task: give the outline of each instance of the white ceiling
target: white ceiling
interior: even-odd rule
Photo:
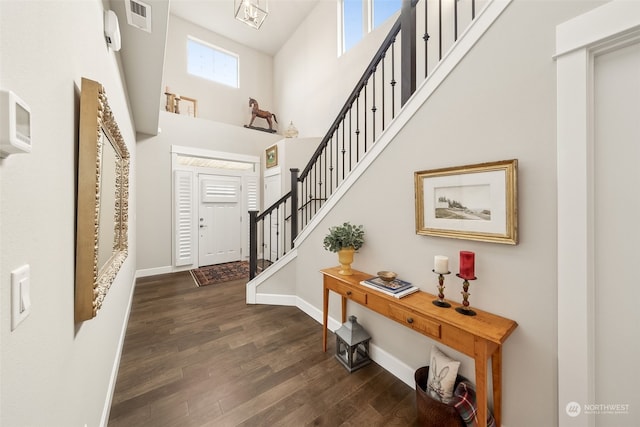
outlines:
[[[239,21],[234,18],[234,0],[170,0],[170,13],[201,26],[230,39],[273,56],[320,0],[269,0],[269,13],[260,29],[257,30]]]
[[[121,58],[136,131],[143,134],[154,135],[158,134],[159,114],[158,106],[162,101],[162,84],[166,37],[170,13],[174,14],[223,36],[271,55],[275,54],[319,1],[329,0],[269,0],[269,14],[259,30],[250,27],[234,18],[234,0],[146,0],[151,6],[152,26],[153,30],[151,34],[127,24],[125,0],[110,0],[111,9],[117,14],[120,25],[122,40]]]

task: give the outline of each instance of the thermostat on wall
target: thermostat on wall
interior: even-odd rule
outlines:
[[[6,157],[12,154],[24,152],[28,154],[31,150],[31,114],[29,106],[14,93],[7,90],[0,90],[0,157]]]

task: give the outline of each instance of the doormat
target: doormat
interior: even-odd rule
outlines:
[[[238,261],[236,262],[232,262],[201,267],[190,271],[198,287],[204,286],[246,278],[248,281],[249,275],[249,261]]]

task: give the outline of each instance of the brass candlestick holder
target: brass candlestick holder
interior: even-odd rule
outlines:
[[[438,307],[448,308],[452,305],[444,300],[444,288],[445,290],[444,281],[444,275],[448,275],[451,272],[441,273],[437,273],[434,269],[433,272],[439,275],[438,279],[439,283],[438,288],[438,299],[431,302]]]
[[[456,276],[463,279],[463,290],[461,293],[463,297],[462,307],[456,307],[456,311],[464,315],[471,316],[475,316],[477,313],[469,307],[469,303],[468,298],[470,294],[468,291],[469,285],[469,280],[476,280],[478,277],[466,278],[459,275],[461,274],[456,274]]]

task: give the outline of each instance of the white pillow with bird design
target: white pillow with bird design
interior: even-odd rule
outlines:
[[[434,345],[431,350],[430,361],[430,366],[427,381],[427,391],[431,397],[437,400],[448,404],[452,397],[460,362],[450,358]]]

